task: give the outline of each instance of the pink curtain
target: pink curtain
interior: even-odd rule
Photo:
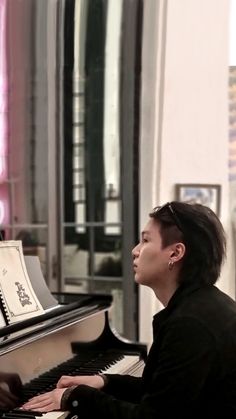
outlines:
[[[0,0],[0,224],[9,222],[9,197],[7,180],[8,176],[7,164],[8,140],[8,88],[7,65],[6,40],[6,30],[7,8],[7,0]]]

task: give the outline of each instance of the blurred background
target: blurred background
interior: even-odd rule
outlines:
[[[194,197],[207,195],[221,218],[228,235],[228,257],[218,286],[235,299],[236,173],[236,13],[236,0],[0,0],[0,224],[3,238],[22,240],[25,254],[38,255],[44,276],[51,291],[64,291],[76,293],[110,293],[114,298],[112,322],[117,331],[128,338],[148,341],[152,338],[148,320],[159,307],[148,289],[137,289],[133,279],[131,249],[138,242],[140,232],[152,207],[174,199],[185,199],[190,187]]]

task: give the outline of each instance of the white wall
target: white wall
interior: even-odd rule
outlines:
[[[229,28],[230,36],[230,41],[229,60],[229,65],[234,66],[236,65],[236,27],[235,23],[236,19],[236,0],[230,0],[230,30]]]
[[[221,219],[229,236],[230,247],[226,264],[218,286],[234,298],[234,270],[230,235],[228,169],[228,89],[229,37],[229,0],[150,0],[144,3],[144,27],[143,72],[141,150],[140,207],[141,205],[140,230],[146,220],[148,212],[152,206],[164,203],[175,198],[174,189],[176,183],[210,183],[222,185]],[[151,342],[151,319],[158,306],[152,293],[141,287],[140,294],[140,340]]]

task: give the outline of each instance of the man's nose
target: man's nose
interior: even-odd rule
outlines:
[[[133,258],[137,257],[139,252],[139,244],[137,245],[133,248],[132,253]]]

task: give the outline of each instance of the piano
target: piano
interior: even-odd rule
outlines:
[[[57,293],[56,297],[59,305],[39,316],[0,328],[0,373],[17,374],[23,385],[16,405],[0,407],[0,417],[7,419],[40,419],[37,413],[32,415],[20,410],[19,407],[27,400],[36,395],[53,389],[61,375],[72,375],[104,373],[111,373],[130,374],[139,377],[142,373],[147,353],[146,345],[128,340],[120,336],[110,325],[110,316],[112,304],[112,296],[106,295]],[[41,419],[58,419],[62,417],[67,418],[67,412],[51,412],[42,415]]]

